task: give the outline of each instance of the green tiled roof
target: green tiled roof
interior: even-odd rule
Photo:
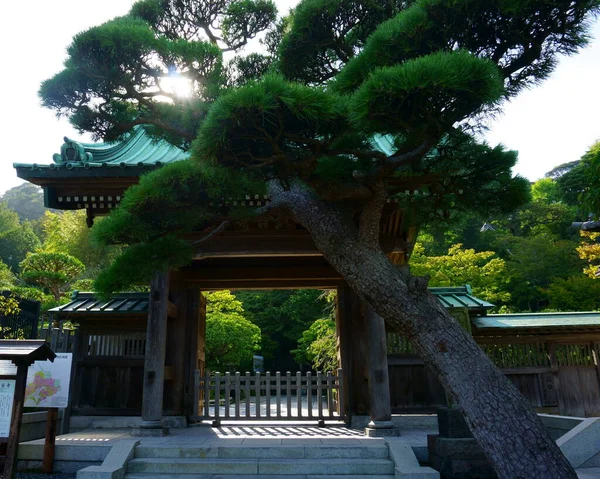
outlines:
[[[577,327],[600,326],[600,312],[563,312],[559,313],[534,313],[514,314],[490,315],[483,317],[477,317],[472,320],[477,329],[486,329],[495,328],[499,329],[514,328],[548,328],[571,327]]]
[[[118,168],[125,169],[133,167],[138,169],[158,166],[187,158],[190,154],[166,142],[150,138],[142,127],[136,127],[127,139],[118,143],[80,143],[86,153],[91,153],[92,157],[90,161],[86,162],[73,161],[62,164],[51,163],[47,165],[14,163],[13,167],[19,169],[44,170],[64,170],[106,168]]]
[[[446,308],[467,308],[470,310],[476,310],[485,311],[492,308],[495,305],[477,298],[472,295],[472,291],[469,285],[458,287],[432,287],[428,288],[430,292],[432,292]]]
[[[118,315],[147,314],[149,301],[149,293],[120,293],[106,300],[99,300],[93,293],[85,292],[75,292],[70,303],[53,308],[48,312],[75,315]]]

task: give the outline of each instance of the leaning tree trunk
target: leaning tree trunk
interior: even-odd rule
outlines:
[[[281,192],[273,197],[274,203],[288,209],[311,234],[317,246],[334,268],[340,273],[359,296],[366,301],[392,326],[411,340],[424,361],[436,374],[441,383],[458,404],[475,438],[493,465],[499,477],[509,479],[537,477],[548,479],[576,479],[576,474],[525,399],[506,377],[488,358],[471,337],[445,309],[428,290],[425,279],[410,276],[406,268],[393,266],[377,245],[358,234],[350,215],[346,215],[316,198],[306,191],[299,190],[292,192]]]

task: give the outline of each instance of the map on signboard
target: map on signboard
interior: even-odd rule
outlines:
[[[46,408],[51,407],[63,408],[67,407],[71,372],[72,357],[72,353],[57,353],[54,362],[44,361],[37,361],[29,368],[28,372],[24,407],[30,407]]]
[[[8,380],[0,380],[0,438],[5,438],[9,436],[10,429],[14,395],[15,387],[15,380]]]

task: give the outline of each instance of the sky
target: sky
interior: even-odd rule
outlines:
[[[21,183],[12,166],[13,162],[47,164],[52,163],[52,155],[59,152],[64,136],[83,141],[91,141],[73,130],[66,119],[57,119],[53,111],[41,108],[37,94],[41,82],[59,72],[66,57],[66,50],[74,35],[81,31],[127,12],[134,0],[30,0],[26,2],[5,2],[0,20],[0,54],[5,70],[0,77],[0,143],[3,147],[0,162],[0,193]],[[491,145],[499,143],[519,152],[519,162],[513,171],[534,181],[559,164],[578,159],[600,136],[600,124],[597,119],[600,109],[600,22],[596,22],[591,32],[594,39],[588,47],[575,56],[561,59],[558,67],[550,78],[541,85],[522,93],[504,107],[504,113],[491,123],[486,138]],[[281,12],[286,12],[297,0],[275,0]]]

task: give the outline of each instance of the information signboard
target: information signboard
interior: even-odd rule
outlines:
[[[16,381],[13,379],[0,379],[0,438],[8,438],[11,424],[15,386]]]
[[[8,360],[0,360],[0,376],[16,376],[17,372],[17,367],[12,361]]]
[[[44,361],[37,361],[29,367],[28,373],[24,407],[41,408],[66,408],[68,404],[69,387],[71,375],[72,359],[72,353],[57,353],[54,362]]]

